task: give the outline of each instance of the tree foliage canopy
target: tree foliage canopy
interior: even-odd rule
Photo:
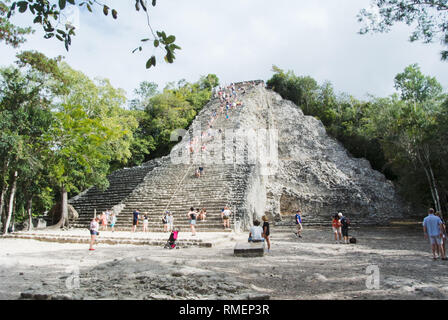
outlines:
[[[11,23],[11,19],[15,13],[23,14],[28,13],[32,19],[32,23],[40,25],[44,33],[44,39],[56,39],[64,43],[65,48],[67,52],[72,44],[72,37],[75,36],[76,26],[64,20],[64,12],[71,6],[85,7],[89,13],[95,14],[95,8],[99,8],[104,16],[110,16],[114,19],[118,19],[118,13],[116,9],[111,8],[107,5],[103,4],[96,0],[60,0],[56,1],[42,0],[24,0],[18,1],[4,0],[0,2],[0,41],[3,40],[8,44],[16,47],[25,41],[25,35],[32,32],[31,27],[21,28]],[[155,48],[161,49],[164,53],[164,60],[169,63],[173,63],[175,59],[176,51],[182,48],[175,43],[176,39],[175,35],[167,35],[165,31],[154,31],[150,23],[147,0],[131,0],[136,10],[144,13],[146,22],[148,27],[148,36],[141,40],[141,42],[132,52],[142,51],[145,44],[150,43]],[[154,54],[146,61],[146,68],[155,67],[157,59]],[[156,7],[156,0],[151,0],[151,5]]]
[[[392,26],[396,23],[402,22],[410,26],[415,24],[415,28],[410,37],[410,42],[421,40],[425,43],[432,43],[435,39],[441,42],[444,46],[448,46],[448,0],[372,0],[370,9],[362,9],[358,15],[358,20],[364,24],[360,31],[361,34],[372,32],[389,32]],[[448,60],[448,50],[443,50],[441,53],[442,60]]]

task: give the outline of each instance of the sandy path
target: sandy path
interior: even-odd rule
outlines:
[[[328,228],[305,229],[303,239],[297,239],[289,229],[272,229],[272,251],[263,257],[253,258],[233,257],[234,241],[244,241],[246,234],[225,235],[228,239],[211,248],[182,248],[178,250],[168,250],[152,246],[112,245],[100,244],[93,253],[89,253],[85,244],[65,244],[16,239],[0,239],[0,299],[18,299],[23,292],[25,297],[44,298],[103,299],[242,299],[267,297],[274,299],[448,299],[448,262],[439,260],[432,262],[429,245],[424,239],[420,228],[401,227],[397,228],[367,228],[352,231],[359,241],[356,245],[334,244]],[[377,266],[379,273],[379,289],[367,289],[366,282],[369,275],[365,272],[369,266]],[[209,238],[211,234],[203,234],[203,238]]]

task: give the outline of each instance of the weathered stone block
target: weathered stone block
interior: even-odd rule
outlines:
[[[259,257],[264,255],[265,242],[237,242],[234,248],[234,254],[235,256],[246,257]]]

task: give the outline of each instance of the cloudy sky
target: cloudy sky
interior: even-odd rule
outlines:
[[[394,92],[393,78],[409,64],[418,63],[425,74],[435,76],[446,89],[448,82],[448,63],[440,62],[439,53],[442,48],[438,43],[428,45],[407,42],[411,29],[402,25],[396,25],[391,33],[384,34],[362,35],[357,34],[361,26],[356,17],[360,9],[369,7],[370,0],[227,0],[179,0],[159,1],[155,8],[150,8],[151,25],[156,30],[163,30],[176,36],[176,43],[181,47],[174,64],[166,64],[163,60],[162,51],[153,49],[148,43],[143,51],[132,54],[132,50],[141,44],[139,40],[150,36],[145,14],[135,11],[133,0],[112,0],[103,2],[118,10],[119,20],[104,16],[98,6],[94,15],[81,10],[79,14],[79,29],[69,52],[65,51],[63,44],[56,40],[44,40],[41,32],[36,32],[20,50],[37,49],[49,56],[64,55],[71,66],[92,77],[108,77],[113,85],[125,89],[130,99],[133,95],[133,90],[144,80],[156,82],[161,89],[167,82],[180,80],[197,81],[202,74],[215,73],[223,83],[257,79],[269,79],[272,75],[272,64],[286,70],[292,70],[298,75],[309,75],[321,83],[326,80],[331,81],[337,91],[349,93],[359,98],[366,98],[368,93],[383,97]],[[15,60],[15,50],[0,43],[1,66],[8,65]],[[148,70],[144,67],[146,61],[153,53],[159,58],[157,68]],[[16,15],[16,23],[28,22],[23,15]]]

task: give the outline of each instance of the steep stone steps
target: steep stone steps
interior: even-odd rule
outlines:
[[[202,229],[222,231],[221,209],[228,204],[235,213],[230,222],[232,224],[246,214],[245,202],[248,184],[248,178],[254,167],[250,165],[222,164],[172,164],[168,156],[143,165],[152,168],[144,174],[126,177],[127,172],[120,170],[108,177],[111,186],[103,193],[91,190],[77,201],[72,201],[80,216],[74,225],[82,227],[88,226],[93,216],[93,209],[98,213],[117,206],[118,211],[116,228],[132,227],[132,213],[135,209],[139,209],[141,213],[149,213],[149,229],[163,228],[161,218],[166,208],[174,214],[175,226],[189,228],[187,213],[190,207],[207,209],[207,222],[198,222],[197,227]],[[219,99],[214,98],[209,103],[197,116],[193,122],[204,127],[199,130],[206,131],[206,125],[215,111],[220,115],[213,123],[213,130],[223,129],[233,129],[237,123],[232,120],[239,117],[243,107],[236,107],[228,112],[230,119],[225,119],[225,115],[219,113]],[[204,138],[201,143],[205,143],[208,150],[218,150],[214,146],[227,145],[223,135],[216,132],[214,139]],[[194,177],[195,169],[200,166],[204,166],[204,175],[200,178]],[[189,150],[187,137],[178,145],[182,152]],[[189,128],[189,133],[193,132],[194,125]],[[200,149],[200,144],[194,146],[196,150]],[[224,153],[221,160],[226,160]],[[194,159],[197,153],[189,158]],[[131,181],[136,184],[128,185]]]
[[[109,183],[109,187],[104,191],[94,187],[69,200],[69,203],[74,206],[80,216],[84,215],[93,216],[94,209],[99,212],[109,209],[118,204],[126,197],[133,192],[136,187],[141,183],[148,173],[158,166],[161,162],[154,161],[138,167],[129,168],[118,170],[108,176]]]
[[[4,235],[3,238],[16,239],[30,239],[47,242],[70,243],[77,243],[90,244],[90,236],[76,236],[64,235],[60,236],[56,235],[26,234],[16,234],[12,234]],[[169,237],[168,233],[166,239],[152,239],[132,238],[128,238],[120,237],[122,238],[110,237],[98,237],[96,244],[121,245],[125,244],[136,245],[165,246]],[[213,246],[213,242],[209,242],[193,239],[181,240],[176,241],[177,246],[182,247],[198,247],[209,248]]]

